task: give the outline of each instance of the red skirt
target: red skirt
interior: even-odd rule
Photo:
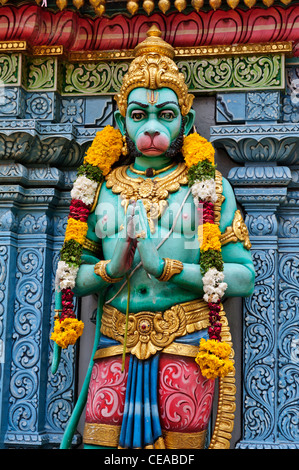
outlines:
[[[162,433],[162,437],[156,445],[144,445],[144,447],[181,449],[196,448],[204,448],[207,428],[209,423],[213,401],[215,381],[204,378],[193,357],[186,357],[169,354],[159,353],[157,385],[157,406]],[[122,357],[119,355],[95,360],[90,383],[86,411],[86,421],[83,439],[85,443],[99,446],[118,447],[120,434],[125,408],[127,383],[130,355],[126,356],[125,371],[121,372]]]

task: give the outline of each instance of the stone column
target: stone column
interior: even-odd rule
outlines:
[[[231,159],[239,165],[230,170],[228,178],[233,186],[237,200],[243,209],[252,245],[252,255],[256,271],[255,293],[243,301],[243,386],[242,437],[236,448],[299,448],[298,418],[299,410],[298,397],[299,347],[298,332],[299,309],[298,256],[299,246],[297,173],[295,169],[299,139],[299,125],[291,123],[279,123],[285,118],[279,102],[285,95],[278,92],[249,92],[238,96],[222,95],[218,97],[218,122],[223,121],[223,113],[219,115],[219,110],[226,109],[226,125],[212,128],[212,139],[215,146],[225,149]]]
[[[105,96],[93,96],[81,90],[61,90],[61,78],[67,65],[71,70],[71,64],[62,64],[61,47],[44,50],[38,57],[27,53],[20,47],[21,41],[11,44],[11,49],[0,53],[3,66],[0,71],[0,243],[0,448],[54,447],[59,445],[76,401],[77,390],[76,375],[77,347],[71,347],[62,352],[60,366],[54,377],[51,372],[52,349],[53,345],[50,336],[53,329],[54,305],[54,280],[60,249],[63,243],[70,202],[70,191],[78,167],[83,160],[84,153],[99,129],[112,122],[112,98]],[[78,443],[79,436],[75,435],[74,444]]]
[[[56,377],[50,377],[48,372],[51,355],[51,346],[49,339],[53,325],[53,294],[55,271],[60,248],[62,244],[70,197],[63,173],[55,168],[35,167],[26,168],[23,164],[10,162],[0,164],[0,179],[6,183],[0,186],[1,200],[1,249],[3,256],[1,264],[2,319],[1,344],[1,389],[2,393],[1,410],[1,426],[3,447],[46,446],[58,444],[74,400],[74,381],[75,349],[63,354],[62,362],[65,366]],[[17,181],[22,184],[13,184]]]

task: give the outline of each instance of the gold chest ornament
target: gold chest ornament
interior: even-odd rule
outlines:
[[[111,188],[113,193],[118,194],[122,197],[122,205],[126,213],[130,200],[142,200],[145,208],[151,233],[155,233],[155,223],[162,215],[168,205],[167,199],[170,193],[178,192],[181,185],[188,185],[187,175],[188,169],[184,163],[179,163],[175,170],[163,177],[148,178],[138,177],[130,177],[127,173],[128,166],[122,166],[115,169],[107,176],[106,181],[107,188]]]

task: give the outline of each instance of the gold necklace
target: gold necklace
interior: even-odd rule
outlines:
[[[130,165],[130,171],[136,174],[141,175],[145,175],[148,177],[150,177],[155,176],[172,168],[177,164],[175,163],[173,163],[161,169],[157,170],[156,170],[153,168],[149,168],[145,170],[138,170],[134,168],[133,164]]]
[[[152,179],[139,177],[130,177],[127,173],[128,165],[117,167],[106,177],[106,184],[107,188],[111,188],[113,193],[122,195],[122,205],[126,213],[130,200],[142,200],[146,210],[151,233],[155,233],[155,223],[161,216],[168,205],[167,200],[169,193],[173,193],[179,190],[181,185],[187,185],[188,181],[187,177],[188,169],[184,163],[179,163],[176,169],[170,173],[162,177],[156,177]]]

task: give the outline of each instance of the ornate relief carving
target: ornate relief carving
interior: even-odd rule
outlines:
[[[14,431],[19,432],[37,431],[38,396],[40,367],[39,363],[40,353],[40,339],[41,305],[43,274],[43,262],[44,248],[37,249],[29,248],[20,250],[17,260],[17,265],[18,271],[16,276],[17,280],[16,291],[15,310],[17,313],[14,320],[14,331],[12,349],[11,382],[9,402],[8,425],[8,432]]]
[[[251,298],[245,300],[245,310],[244,339],[245,343],[244,358],[244,373],[246,377],[244,384],[244,437],[248,442],[258,440],[262,442],[272,441],[275,427],[275,418],[273,412],[273,398],[275,394],[275,372],[274,368],[275,360],[275,318],[276,300],[274,295],[275,289],[276,254],[275,250],[254,250],[253,259],[257,276],[255,284],[255,289]]]
[[[299,371],[299,338],[298,319],[299,311],[298,307],[299,275],[299,252],[282,254],[279,261],[279,291],[280,309],[278,335],[278,362],[280,379],[278,383],[278,438],[283,441],[292,442],[298,442],[299,438],[299,432],[296,420],[298,413],[298,400],[299,388],[297,379]]]
[[[246,120],[275,120],[279,119],[280,113],[280,97],[278,93],[271,93],[264,92],[260,93],[247,93],[246,116]]]
[[[231,158],[237,162],[244,162],[248,161],[255,162],[279,162],[283,164],[291,164],[295,163],[297,158],[296,153],[298,146],[298,141],[296,135],[299,129],[299,125],[289,125],[273,124],[271,125],[233,126],[219,126],[211,128],[211,140],[216,147],[221,146],[225,148]]]
[[[109,94],[114,93],[120,89],[123,77],[127,71],[129,66],[129,62],[110,62],[88,63],[81,62],[80,64],[65,63],[65,83],[62,90],[63,94],[80,94],[84,93],[89,95],[102,93],[103,94]]]
[[[185,60],[177,59],[177,65],[180,72],[184,74],[187,86],[192,93],[197,93],[211,91],[222,91],[268,89],[282,89],[284,85],[283,66],[283,60],[281,55],[271,56],[245,56],[239,57],[213,58],[209,57],[205,58],[196,57]],[[123,61],[118,62],[106,60],[105,61],[86,63],[83,57],[79,63],[65,63],[65,82],[62,90],[62,94],[104,94],[117,93],[122,83],[122,79],[129,68],[129,62]],[[273,112],[272,108],[267,107],[268,113]]]

